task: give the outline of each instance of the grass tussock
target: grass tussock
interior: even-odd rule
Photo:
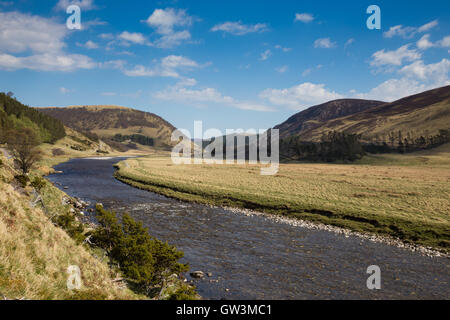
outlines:
[[[450,153],[444,150],[440,154],[424,153],[401,155],[367,157],[357,164],[350,165],[338,164],[281,164],[278,174],[274,176],[260,176],[260,165],[172,165],[169,157],[158,157],[130,159],[118,165],[117,178],[133,186],[183,200],[215,205],[232,206],[260,210],[270,213],[299,218],[347,228],[357,231],[393,236],[403,240],[448,251],[450,246],[450,183]]]

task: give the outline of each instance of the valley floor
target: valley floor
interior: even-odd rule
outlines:
[[[118,179],[133,186],[183,200],[215,205],[244,208],[346,228],[356,231],[392,236],[407,242],[433,247],[445,252],[449,252],[450,242],[449,228],[450,224],[450,147],[446,145],[438,149],[405,155],[384,155],[368,156],[354,164],[313,164],[309,163],[281,164],[278,174],[274,176],[261,176],[259,165],[174,165],[168,156],[153,156],[130,159],[118,164],[119,170],[115,173]]]

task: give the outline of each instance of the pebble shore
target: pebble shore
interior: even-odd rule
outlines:
[[[221,208],[236,214],[243,214],[247,216],[259,216],[277,223],[287,224],[292,226],[305,228],[315,230],[320,230],[327,231],[342,235],[348,238],[351,236],[367,240],[373,242],[386,244],[404,249],[430,257],[439,257],[450,258],[450,254],[439,251],[431,247],[427,247],[403,242],[402,240],[387,236],[383,236],[366,233],[356,232],[351,230],[329,225],[307,221],[299,219],[284,217],[276,215],[245,209],[229,207],[224,207],[210,206],[216,208]]]

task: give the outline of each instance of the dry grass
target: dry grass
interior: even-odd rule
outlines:
[[[130,150],[126,152],[119,152],[113,149],[101,141],[99,143],[90,141],[90,145],[80,143],[79,141],[88,140],[85,136],[72,129],[66,127],[67,136],[59,140],[54,144],[43,144],[39,147],[42,153],[43,157],[39,164],[39,169],[42,174],[47,174],[53,171],[52,167],[59,163],[65,162],[72,158],[99,157],[112,157],[131,156],[149,154],[156,151],[149,149],[144,152],[139,150]],[[63,151],[64,155],[55,156],[51,153],[53,149],[59,149]],[[72,148],[73,146],[85,148],[85,151],[79,151]],[[97,153],[98,149],[107,151],[109,153]],[[78,141],[73,139],[74,136]]]
[[[3,168],[0,168],[0,300],[4,297],[11,299],[130,299],[138,297],[126,288],[120,289],[112,280],[114,276],[106,263],[94,257],[90,251],[83,246],[77,244],[61,229],[53,225],[41,209],[32,207],[30,203],[31,198],[26,191],[14,188],[12,182],[14,173],[9,163],[4,157],[0,156],[3,162]],[[69,265],[78,265],[81,270],[83,288],[77,292],[69,291],[66,284],[68,276],[67,269]],[[62,193],[58,190],[53,193],[47,193],[46,203],[51,210],[60,209]],[[47,187],[55,189],[52,185]]]
[[[327,223],[357,230],[392,235],[410,241],[447,250],[450,243],[450,183],[450,154],[445,152],[436,155],[418,154],[403,156],[399,155],[371,157],[367,158],[360,164],[349,165],[327,164],[282,164],[279,173],[275,176],[261,176],[258,165],[172,165],[170,158],[144,158],[130,159],[119,165],[120,170],[117,174],[120,179],[135,186],[157,192],[180,199],[211,204],[238,206]]]

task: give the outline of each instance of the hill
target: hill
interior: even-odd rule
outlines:
[[[0,140],[1,138],[1,133],[3,133],[10,129],[15,129],[32,128],[38,133],[42,142],[47,142],[52,143],[66,136],[66,134],[64,126],[62,122],[25,105],[18,101],[10,95],[4,93],[0,93]]]
[[[289,136],[301,134],[301,133],[319,128],[323,125],[326,121],[351,115],[371,108],[377,106],[384,104],[384,102],[358,99],[341,99],[332,101],[319,105],[311,107],[292,116],[286,121],[281,124],[274,127],[274,129],[280,129],[280,138],[285,138]]]
[[[123,151],[136,148],[145,150],[151,147],[162,148],[167,148],[172,145],[170,138],[175,127],[162,118],[152,113],[145,112],[124,107],[106,105],[104,106],[82,106],[60,107],[37,108],[42,112],[55,118],[61,121],[67,126],[73,129],[84,133],[89,137],[95,139],[95,134],[116,149]]]
[[[402,141],[406,138],[413,140],[420,138],[427,139],[439,134],[439,130],[450,130],[450,86],[446,86],[401,99],[391,103],[382,103],[374,101],[358,100],[337,100],[318,106],[312,107],[290,118],[285,122],[275,127],[280,130],[280,137],[297,136],[303,141],[319,141],[324,134],[335,131],[360,134],[363,142],[385,142],[393,144],[398,140]]]

